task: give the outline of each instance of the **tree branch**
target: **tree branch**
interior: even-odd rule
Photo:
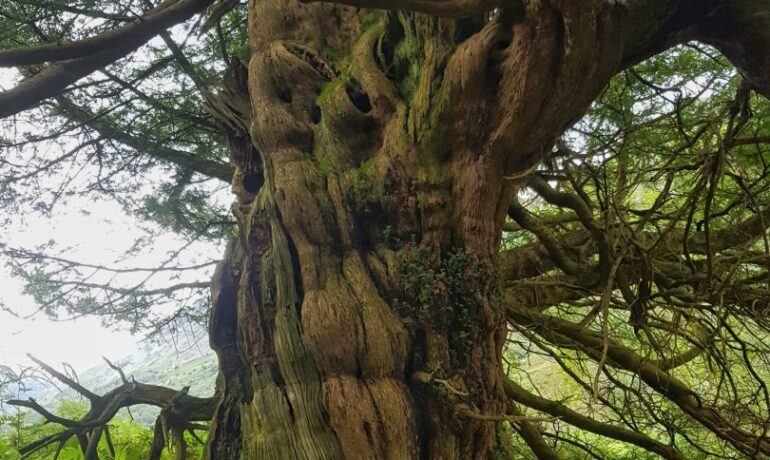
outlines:
[[[643,433],[629,430],[624,428],[600,422],[574,411],[561,403],[543,398],[529,392],[511,380],[506,378],[504,382],[505,393],[511,399],[523,405],[558,418],[575,427],[603,436],[632,444],[651,452],[657,453],[664,458],[671,460],[685,460],[683,456],[673,448],[659,442]]]
[[[96,448],[103,433],[111,445],[107,425],[121,408],[142,404],[152,405],[161,408],[161,415],[166,425],[180,435],[186,430],[206,429],[206,427],[192,422],[210,421],[213,416],[214,410],[218,397],[201,398],[188,395],[187,388],[180,390],[128,381],[120,368],[109,363],[111,367],[119,372],[123,383],[118,387],[100,396],[93,393],[41,361],[29,356],[38,364],[53,376],[85,396],[89,399],[90,409],[81,420],[70,420],[51,413],[31,399],[27,401],[11,400],[9,404],[31,408],[43,416],[47,421],[63,425],[66,429],[33,442],[20,448],[19,453],[24,457],[54,443],[59,442],[58,451],[67,440],[74,436],[80,440],[85,459],[91,460],[97,458]],[[153,452],[158,447],[153,443]]]
[[[0,118],[4,118],[32,107],[42,101],[58,94],[71,84],[95,71],[112,63],[140,47],[161,30],[186,20],[207,7],[214,0],[169,0],[159,12],[153,27],[138,34],[122,34],[117,38],[110,38],[110,46],[101,45],[95,49],[89,44],[91,55],[80,49],[74,54],[79,57],[52,64],[33,76],[26,79],[13,89],[0,93]],[[45,48],[49,50],[42,54],[48,58],[52,56],[50,49]],[[20,59],[18,55],[13,59]]]
[[[559,457],[551,446],[545,442],[542,432],[532,422],[525,420],[524,415],[515,404],[511,401],[509,410],[513,416],[518,417],[520,420],[516,422],[511,422],[512,426],[534,453],[538,460],[559,460]]]
[[[597,362],[606,357],[606,364],[635,374],[651,388],[665,397],[720,438],[730,443],[739,451],[753,457],[756,453],[770,454],[770,438],[763,436],[757,436],[730,423],[712,407],[705,405],[694,391],[680,380],[661,369],[649,360],[643,358],[634,351],[614,340],[568,321],[541,314],[529,309],[507,308],[509,320],[523,327],[529,328],[548,341],[554,344],[565,345],[571,343]]]
[[[770,0],[732,0],[722,2],[722,6],[713,14],[709,16],[699,24],[697,35],[698,39],[719,49],[741,72],[751,87],[766,97],[770,98],[770,34]]]
[[[77,382],[43,362],[39,360],[30,354],[26,355],[34,362],[37,364],[58,380],[71,388],[91,401],[99,400],[99,396],[84,387]]]
[[[214,161],[198,157],[190,153],[152,142],[146,139],[134,136],[116,128],[106,120],[82,107],[78,106],[64,96],[60,96],[55,99],[59,107],[69,116],[88,126],[104,137],[112,139],[156,159],[170,163],[206,176],[218,179],[230,183],[232,176],[232,169],[229,164]]]
[[[28,66],[51,61],[59,61],[84,57],[90,55],[102,53],[106,50],[113,48],[118,49],[125,49],[130,46],[139,46],[166,29],[185,20],[208,6],[213,0],[189,0],[185,1],[167,0],[129,24],[117,29],[111,30],[95,36],[72,42],[44,44],[38,46],[10,49],[0,51],[0,67]]]

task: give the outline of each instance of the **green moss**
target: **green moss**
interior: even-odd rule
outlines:
[[[402,314],[422,324],[429,324],[436,330],[447,332],[450,339],[450,351],[453,364],[459,367],[467,366],[470,355],[472,338],[481,306],[481,300],[486,290],[486,272],[472,260],[464,251],[460,250],[440,256],[436,255],[432,249],[412,242],[403,246],[397,254],[400,271],[401,291],[402,296],[400,303]]]
[[[394,63],[396,71],[397,86],[404,99],[411,100],[417,92],[420,83],[420,79],[423,70],[422,57],[420,56],[419,43],[406,37],[398,43],[394,50]]]
[[[383,13],[379,11],[373,10],[363,10],[360,14],[360,22],[359,35],[377,25],[382,22]]]
[[[355,168],[348,172],[348,197],[352,207],[356,212],[364,214],[372,213],[375,209],[387,207],[394,197],[385,189],[383,182],[376,177],[372,172],[374,163],[373,159],[368,159]]]
[[[361,163],[362,164],[358,167],[360,171],[365,174],[369,174],[371,171],[374,163],[374,159],[370,158]]]
[[[335,68],[339,66],[342,62],[348,55],[348,51],[347,49],[331,46],[329,46],[324,49],[324,53],[326,57]]]
[[[355,169],[350,172],[349,178],[348,197],[353,208],[357,211],[367,213],[371,211],[373,188],[368,179],[367,174],[359,169]]]
[[[321,106],[329,97],[335,88],[345,83],[345,80],[342,78],[338,78],[333,81],[323,84],[320,92],[316,99],[316,103]]]
[[[324,152],[317,156],[318,169],[322,176],[327,176],[333,172],[334,168],[333,164],[328,154]]]
[[[336,170],[332,155],[332,149],[335,148],[333,137],[328,127],[323,119],[316,129],[316,141],[314,145],[314,156],[317,162],[319,173],[325,177],[334,172]]]
[[[392,57],[389,62],[385,59],[384,44],[379,44],[380,62],[387,62],[388,72],[402,98],[408,103],[409,108],[406,121],[406,132],[418,147],[420,162],[444,160],[450,150],[452,140],[447,134],[449,124],[448,115],[452,109],[449,82],[444,75],[453,46],[447,36],[449,30],[434,18],[399,15],[397,26],[391,25],[391,29],[397,29],[400,33],[392,33],[383,40],[392,40]]]
[[[393,234],[393,230],[391,226],[387,225],[382,231],[381,235],[382,239],[382,242],[388,247],[389,247],[395,243]]]

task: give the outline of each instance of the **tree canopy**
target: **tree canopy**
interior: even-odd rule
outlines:
[[[558,124],[558,133],[534,135],[522,149],[538,155],[511,160],[515,171],[502,179],[513,188],[494,261],[491,299],[503,309],[508,329],[502,363],[508,412],[488,417],[512,437],[502,452],[532,458],[763,458],[770,455],[770,344],[770,52],[770,4],[766,1],[702,2],[679,1],[672,11],[664,1],[608,1],[624,19],[646,14],[655,25],[629,31],[611,80],[589,106],[565,123],[538,123],[539,110],[521,132]],[[189,262],[185,255],[203,241],[223,246],[238,235],[226,193],[235,172],[227,158],[250,141],[248,127],[236,123],[252,108],[226,105],[228,92],[241,87],[248,51],[245,4],[233,1],[181,0],[116,2],[97,0],[59,1],[6,0],[0,8],[0,65],[16,69],[6,74],[13,85],[0,94],[0,201],[7,224],[29,213],[50,215],[76,197],[114,201],[126,212],[146,221],[145,233],[128,250],[128,255],[151,248],[156,235],[173,231],[182,244],[154,268],[84,262],[52,243],[35,249],[0,243],[4,259],[46,314],[101,315],[107,323],[149,333],[185,320],[205,322],[212,302],[208,278],[215,261]],[[429,267],[432,252],[386,225],[379,239],[393,250],[401,281],[395,301],[412,320],[439,314],[461,343],[483,320],[453,306],[476,302],[466,288],[489,278],[464,251],[445,254]],[[124,385],[104,396],[79,388],[92,407],[80,420],[57,417],[33,402],[15,401],[65,428],[23,449],[25,454],[88,435],[97,439],[119,407],[145,403],[161,406],[177,431],[194,430],[213,417],[214,399],[188,397],[184,391],[151,387],[124,378]],[[527,21],[528,2],[474,1],[351,0],[337,3],[373,10],[355,10],[361,34],[398,20],[399,10],[418,11],[415,22],[435,15],[453,21],[457,43],[488,30],[488,24]],[[371,42],[401,99],[417,101],[424,56],[405,45],[374,38]],[[318,56],[298,43],[287,51],[334,77],[353,73],[352,51],[328,46]],[[462,401],[467,394],[436,368],[431,372],[414,371],[410,379],[437,389],[448,401]],[[557,98],[587,98],[591,91],[566,85],[542,100],[570,114],[575,107]],[[353,193],[370,194],[370,164],[364,163],[347,180]],[[353,77],[344,92],[363,113],[373,104]],[[316,125],[328,105],[334,84],[326,85],[308,114]],[[239,173],[232,188],[240,194],[265,178]],[[350,206],[368,218],[377,219],[376,204],[363,200]],[[41,366],[70,387],[78,383],[41,362]],[[331,171],[336,166],[320,157],[318,170]],[[692,22],[697,7],[714,14]],[[466,358],[451,356],[457,367],[471,367]],[[543,64],[546,73],[562,63]],[[485,417],[468,409],[467,417]]]

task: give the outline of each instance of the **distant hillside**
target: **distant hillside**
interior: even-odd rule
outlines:
[[[129,378],[134,377],[138,382],[161,385],[179,390],[186,385],[190,387],[189,393],[198,396],[210,396],[214,391],[217,372],[216,356],[209,348],[205,330],[201,328],[195,331],[177,334],[173,337],[154,342],[141,342],[131,354],[115,359],[108,357],[114,364],[121,367]],[[121,384],[119,375],[105,363],[77,374],[79,383],[100,395]],[[69,388],[35,383],[23,397],[33,397],[46,408],[55,409],[60,401],[78,399],[78,395]],[[131,414],[138,423],[152,424],[159,409],[147,406],[137,406],[131,409]]]

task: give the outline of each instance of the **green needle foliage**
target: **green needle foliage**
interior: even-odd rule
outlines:
[[[770,451],[770,103],[758,63],[728,47],[690,42],[657,53],[689,30],[679,24],[697,2],[676,2],[676,11],[665,11],[665,34],[616,66],[616,74],[586,111],[569,106],[569,121],[544,106],[521,110],[533,120],[508,120],[540,135],[532,144],[525,129],[502,125],[492,138],[535,158],[504,159],[491,164],[534,164],[514,176],[504,176],[495,193],[484,194],[489,166],[477,159],[501,149],[467,126],[508,116],[493,92],[527,59],[503,59],[530,18],[519,17],[519,8],[493,7],[476,17],[440,20],[406,11],[346,10],[332,34],[312,46],[287,39],[270,51],[269,75],[244,76],[252,98],[226,97],[250,58],[247,11],[267,2],[216,2],[213,27],[204,34],[196,15],[161,33],[32,108],[0,121],[0,213],[5,228],[17,228],[32,216],[53,218],[77,204],[109,203],[142,224],[112,261],[82,261],[55,238],[33,248],[0,235],[0,256],[27,293],[51,317],[99,316],[108,325],[150,333],[212,318],[212,343],[229,368],[223,369],[214,399],[194,398],[185,389],[162,391],[125,380],[119,389],[153,393],[152,405],[184,411],[191,406],[204,409],[173,427],[176,433],[206,431],[186,422],[212,418],[215,400],[232,405],[215,415],[247,431],[232,435],[213,423],[223,451],[257,450],[275,433],[258,433],[258,417],[243,402],[296,414],[258,392],[283,402],[286,371],[296,365],[320,389],[328,377],[307,358],[326,357],[326,330],[315,331],[304,320],[360,323],[361,355],[349,360],[361,375],[347,375],[336,364],[322,363],[364,388],[381,364],[366,340],[379,340],[402,326],[409,338],[391,337],[408,375],[397,387],[415,401],[416,419],[403,432],[441,425],[433,406],[444,404],[467,419],[448,421],[445,435],[455,442],[465,427],[495,423],[496,459],[763,459]],[[0,50],[68,43],[126,26],[155,4],[144,0],[6,0],[0,3]],[[112,447],[104,437],[97,446],[99,459],[147,459],[158,430],[113,417],[108,424]],[[63,431],[24,412],[8,411],[0,418],[0,460],[19,458],[17,450]],[[476,209],[459,199],[476,190],[481,196],[510,196],[488,218],[504,228],[469,245]],[[469,45],[492,38],[483,64],[460,69],[489,80],[473,97],[451,93],[479,83],[447,71],[479,51]],[[533,28],[562,24],[553,73],[570,61],[575,30],[592,27],[552,18]],[[318,408],[349,402],[334,400],[334,388],[311,391],[307,403],[321,426],[331,417]],[[91,407],[65,401],[53,412],[69,420],[94,420]],[[59,449],[59,459],[82,458],[85,449],[70,435]],[[506,393],[507,413],[484,414],[476,406]],[[767,1],[739,2],[758,24],[765,24]],[[200,255],[229,245],[226,263],[209,289],[216,259]],[[43,64],[19,65],[6,80],[34,79]],[[356,430],[317,429],[332,453],[339,439]],[[635,0],[590,3],[597,11],[639,8]],[[165,252],[152,267],[126,263],[152,250]],[[567,16],[567,2],[515,2],[525,12],[542,3]],[[503,372],[483,360],[495,356],[505,337]],[[34,451],[26,458],[52,458],[57,443]],[[286,110],[251,114],[253,100]],[[200,458],[204,451],[192,437],[186,458]],[[452,369],[422,369],[424,362],[443,359]],[[288,218],[318,209],[318,223]],[[266,157],[262,143],[297,162]],[[315,299],[317,311],[303,311],[302,295]],[[520,83],[537,99],[541,81]],[[158,242],[171,235],[176,246],[159,251]],[[541,118],[559,131],[541,136]],[[384,6],[380,1],[345,1],[359,6]],[[368,326],[393,320],[386,333]],[[256,131],[273,125],[279,138]],[[369,420],[363,438],[374,439]]]

